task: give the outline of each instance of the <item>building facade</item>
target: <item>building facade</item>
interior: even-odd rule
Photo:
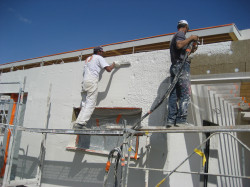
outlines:
[[[71,129],[71,123],[77,116],[82,98],[81,86],[85,58],[91,55],[93,49],[84,49],[0,65],[0,84],[1,103],[9,103],[1,105],[1,124],[12,124],[23,128],[50,129]],[[23,185],[28,186],[103,186],[105,170],[108,154],[111,149],[120,145],[123,140],[122,136],[79,135],[40,133],[18,130],[14,137],[4,128],[0,137],[1,147],[1,175],[3,184],[11,186]],[[226,126],[249,125],[249,112],[250,64],[249,60],[250,30],[239,31],[234,24],[192,30],[187,35],[195,34],[199,36],[201,44],[191,60],[192,90],[192,101],[189,108],[188,121],[199,127],[209,125]],[[119,68],[110,73],[104,72],[100,76],[98,100],[96,109],[88,125],[94,130],[98,130],[106,125],[132,125],[138,120],[163,97],[170,84],[169,71],[171,63],[170,59],[169,44],[174,33],[113,44],[103,45],[106,61],[110,63],[117,60],[128,60],[132,65]],[[250,153],[240,145],[237,141],[227,134],[219,134],[213,136],[207,145],[203,145],[200,150],[208,155],[205,167],[202,157],[197,154],[193,155],[161,185],[167,186],[246,186],[250,184],[249,179],[234,176],[250,176],[249,158]],[[205,133],[153,133],[146,136],[135,137],[132,141],[133,150],[130,164],[133,168],[129,169],[128,186],[154,186],[191,154],[198,145],[211,134]],[[167,115],[167,99],[162,105],[140,124],[144,127],[164,127]],[[231,133],[237,137],[249,147],[249,132]],[[108,181],[108,186],[112,186],[114,182],[112,166]],[[207,177],[192,172],[205,172],[214,174]],[[232,177],[221,176],[215,174],[227,175]],[[153,168],[156,170],[148,170],[144,168]]]

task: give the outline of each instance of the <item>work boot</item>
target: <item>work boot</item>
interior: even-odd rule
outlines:
[[[73,129],[76,130],[81,130],[88,129],[85,124],[76,123],[73,125]]]
[[[182,123],[177,123],[176,126],[179,127],[194,127],[194,125],[190,123],[186,122],[180,122]]]
[[[167,121],[166,126],[165,124],[166,128],[170,128],[175,126],[175,123],[173,123],[169,121]]]

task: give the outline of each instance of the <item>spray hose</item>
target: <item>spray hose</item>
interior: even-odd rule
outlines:
[[[104,181],[103,186],[104,187],[107,185],[107,181],[110,170],[110,167],[112,163],[112,159],[115,157],[116,157],[115,162],[114,171],[114,175],[115,185],[113,186],[117,187],[118,185],[117,173],[120,159],[121,161],[121,167],[125,166],[125,158],[124,158],[122,153],[123,145],[122,145],[119,147],[115,148],[111,150],[108,156],[108,160],[106,164],[105,171]],[[122,172],[121,175],[120,177],[122,177]],[[118,153],[115,155],[113,154]]]
[[[191,53],[194,48],[197,48],[198,42],[196,41],[191,41],[188,45],[183,59],[181,65],[179,72],[178,72],[164,95],[155,106],[150,109],[150,111],[149,111],[141,117],[141,119],[134,124],[131,129],[136,130],[141,128],[140,124],[145,118],[156,110],[170,94],[174,88],[180,76],[185,63],[188,57]],[[108,176],[110,171],[110,167],[112,163],[112,160],[114,156],[114,153],[117,152],[114,169],[115,169],[114,173],[115,183],[115,187],[117,187],[118,183],[117,176],[118,165],[120,160],[121,160],[121,167],[125,166],[125,159],[123,155],[122,154],[123,145],[120,146],[111,150],[109,154],[107,163],[106,164],[105,173],[103,187],[106,187]],[[122,172],[121,174],[121,179],[122,177]],[[129,136],[131,136],[132,132]],[[163,179],[162,184],[164,181]],[[137,156],[138,155],[134,156],[137,157]]]
[[[156,105],[150,109],[147,113],[143,115],[141,119],[133,125],[132,129],[136,130],[141,128],[141,124],[140,126],[141,121],[143,121],[146,117],[152,113],[162,104],[165,99],[167,99],[170,94],[174,88],[180,76],[185,63],[188,57],[191,53],[194,48],[197,48],[198,44],[198,41],[191,41],[188,45],[186,49],[186,51],[183,59],[181,65],[179,72],[178,72],[164,95]]]

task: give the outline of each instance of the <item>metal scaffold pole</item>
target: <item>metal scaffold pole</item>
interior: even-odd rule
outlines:
[[[127,146],[127,165],[122,168],[122,175],[120,185],[126,187],[128,186],[129,173],[129,169],[138,169],[145,170],[145,186],[149,186],[149,171],[165,171],[165,170],[156,169],[147,167],[147,159],[150,149],[149,134],[154,133],[207,133],[213,133],[199,145],[196,149],[200,148],[201,146],[214,136],[218,134],[226,134],[233,137],[237,141],[247,150],[250,151],[250,149],[242,142],[238,138],[228,132],[250,132],[250,125],[224,126],[215,126],[189,127],[167,128],[160,126],[155,126],[143,127],[137,130],[131,130],[130,126],[121,127],[121,126],[117,127],[113,126],[107,126],[102,129],[79,130],[67,129],[53,129],[27,128],[18,126],[14,128],[12,125],[4,124],[0,124],[1,127],[11,130],[22,131],[33,133],[52,134],[85,135],[115,136],[120,135],[124,136],[122,152],[123,157],[125,157],[125,146]],[[146,155],[145,162],[146,164],[144,168],[136,167],[129,167],[130,163],[132,146],[132,138],[136,135],[146,136]],[[159,186],[170,176],[175,172],[191,174],[204,175],[209,176],[207,175],[215,176],[232,177],[239,178],[250,179],[250,176],[242,176],[222,174],[215,174],[200,172],[187,172],[177,171],[178,168],[186,162],[189,158],[195,154],[195,150],[193,152],[171,171],[167,171],[168,173],[157,186]]]
[[[133,131],[133,135],[139,134],[143,135],[149,133],[203,133],[230,132],[250,132],[250,125],[237,125],[235,126],[220,126],[192,127],[179,127],[168,129],[162,126],[156,126],[142,127],[142,128],[135,131]],[[122,135],[125,133],[124,132],[122,127],[106,126],[106,128],[100,128],[85,130],[63,129],[53,129],[33,128],[29,128],[21,127],[17,126],[16,129],[17,130],[34,133],[39,133],[58,134],[79,135],[104,135],[108,136],[117,135]],[[10,125],[6,124],[0,124],[0,128],[1,127],[9,129],[13,129],[14,128]],[[128,125],[128,130],[130,130],[129,127]]]
[[[9,183],[11,172],[11,168],[13,160],[14,150],[16,138],[17,129],[19,122],[19,114],[20,106],[22,106],[23,102],[24,91],[26,82],[26,77],[24,77],[24,81],[22,85],[20,82],[1,83],[2,84],[14,84],[19,85],[19,89],[17,97],[17,99],[13,99],[15,103],[15,105],[13,105],[13,110],[15,110],[14,120],[13,121],[11,125],[8,126],[12,128],[8,128],[8,132],[10,132],[9,141],[10,142],[9,145],[8,149],[5,150],[5,155],[8,154],[7,156],[7,160],[4,173],[3,186],[7,185],[8,181]]]
[[[211,134],[209,137],[204,140],[201,144],[196,147],[192,153],[187,156],[189,157],[187,157],[177,166],[171,171],[167,174],[167,176],[162,179],[156,186],[157,187],[158,187],[171,175],[181,166],[193,155],[195,154],[197,149],[201,148],[202,144],[203,145],[214,136],[222,133],[220,132],[216,132],[216,133]],[[241,141],[236,137],[233,135],[229,133],[223,133],[222,134],[226,134],[232,137],[237,141],[246,149],[250,152],[250,148],[249,148]],[[245,178],[250,179],[250,176],[244,176]],[[240,176],[236,176],[239,178],[240,178]]]

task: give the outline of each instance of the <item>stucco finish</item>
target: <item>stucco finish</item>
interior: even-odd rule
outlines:
[[[70,129],[73,107],[79,107],[81,100],[81,87],[83,67],[83,62],[74,62],[71,63],[41,67],[1,74],[1,82],[10,82],[23,81],[25,76],[27,77],[25,88],[25,93],[28,93],[23,126],[35,128],[44,128],[48,124],[48,128]],[[100,107],[134,107],[141,108],[144,115],[159,99],[164,93],[169,85],[169,68],[171,64],[170,59],[169,50],[157,51],[105,58],[110,63],[116,60],[123,60],[130,61],[131,66],[117,69],[110,73],[105,72],[101,75],[99,85],[99,94],[97,104]],[[81,152],[72,152],[66,151],[66,147],[72,140],[72,136],[66,135],[48,135],[47,140],[47,146],[44,169],[42,177],[42,186],[102,186],[105,164],[107,160],[106,156],[97,155]],[[145,137],[140,138],[140,146],[139,153],[142,157],[137,161],[131,163],[135,166],[143,166],[169,170],[173,169],[183,160],[187,157],[200,142],[202,137],[197,134],[153,134],[150,138],[150,142],[151,148],[147,164],[145,166]],[[203,67],[207,64],[212,64],[221,61],[221,57],[227,56],[229,60],[238,47],[233,48],[231,42],[220,43],[201,46],[193,58],[192,67]],[[24,172],[26,177],[30,177],[36,170],[37,159],[40,150],[41,134],[23,133],[20,139],[20,149],[24,150],[24,154],[19,156],[20,161],[28,163]],[[200,179],[198,175],[174,174],[166,182],[167,186],[200,186]],[[145,126],[164,126],[167,109],[165,101],[157,110],[141,123]],[[179,169],[183,171],[200,171],[202,159],[196,154]],[[144,186],[144,172],[140,170],[132,170],[131,168],[129,178],[129,186]],[[199,103],[193,102],[191,106],[196,107],[197,111],[190,110],[189,120],[192,122],[196,121],[199,126],[202,119],[197,119],[198,114],[205,111],[207,107],[199,108],[204,102]],[[149,186],[155,186],[164,176],[163,172],[151,171],[149,177]],[[51,96],[51,104],[49,112],[49,118],[47,118],[47,100],[50,85],[52,85]],[[5,93],[10,93],[17,92],[17,88],[9,87],[1,87],[0,92]],[[217,157],[211,167],[218,171]],[[192,96],[199,100],[199,96],[202,92],[198,91]],[[208,113],[208,119],[212,115]]]

